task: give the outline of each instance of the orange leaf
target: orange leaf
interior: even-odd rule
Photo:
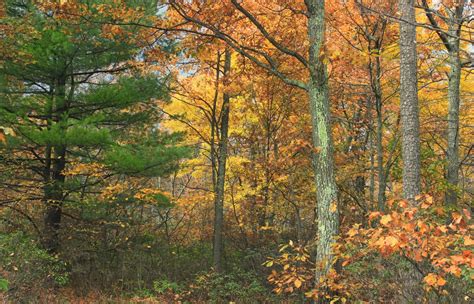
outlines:
[[[444,286],[446,284],[446,280],[442,277],[439,276],[437,281],[437,285],[440,286]]]
[[[408,205],[407,201],[403,200],[399,202],[399,207],[402,208],[407,208],[408,206]]]
[[[380,216],[382,214],[379,212],[373,212],[371,213],[370,213],[369,217],[369,221],[373,220],[375,218]]]
[[[429,273],[426,277],[425,275],[424,281],[427,285],[432,286],[436,285],[438,280],[437,275],[433,273]]]

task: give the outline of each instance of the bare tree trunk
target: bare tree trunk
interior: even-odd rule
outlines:
[[[368,122],[369,123],[368,130],[369,153],[370,165],[369,191],[369,201],[371,205],[374,201],[375,197],[375,158],[374,139],[374,135],[372,131],[374,123],[373,124],[372,105],[372,101],[370,97],[369,97],[367,102]],[[371,206],[368,210],[372,210]]]
[[[399,7],[401,13],[400,30],[400,106],[402,129],[402,147],[403,169],[403,194],[406,199],[412,200],[421,192],[420,175],[420,147],[419,124],[418,92],[417,85],[417,61],[416,38],[416,22],[415,15],[414,0],[400,0]]]
[[[376,142],[377,152],[377,164],[378,186],[378,196],[377,200],[378,204],[378,210],[382,212],[385,208],[386,193],[386,180],[384,164],[383,134],[383,125],[382,98],[381,79],[382,75],[380,58],[378,55],[375,59],[375,64],[370,57],[369,70],[371,78],[371,85],[372,89],[375,99],[375,105],[377,117]],[[376,50],[379,51],[379,48]]]
[[[309,13],[308,26],[308,32],[310,48],[309,55],[310,76],[309,89],[309,100],[312,120],[313,134],[313,144],[318,151],[314,154],[315,175],[317,191],[318,237],[316,259],[317,267],[315,279],[316,284],[326,275],[331,268],[333,257],[332,247],[339,230],[339,221],[337,203],[337,189],[334,170],[333,147],[328,88],[327,68],[322,59],[323,53],[325,25],[324,27],[325,1],[321,0],[305,0]]]
[[[229,124],[230,102],[230,96],[228,92],[224,91],[222,108],[221,113],[221,123],[218,156],[218,164],[216,184],[215,203],[214,229],[213,252],[213,266],[217,272],[222,272],[223,268],[222,258],[223,252],[223,232],[224,210],[224,202],[225,182],[226,168]],[[229,75],[231,66],[231,55],[230,50],[226,49],[225,53],[224,76],[225,77],[224,81],[227,81],[226,77]]]
[[[417,77],[416,22],[415,15],[414,0],[399,0],[399,9],[401,13],[400,32],[400,108],[402,135],[403,180],[403,197],[413,203],[416,196],[420,194],[421,189],[420,174],[420,151],[419,118]],[[423,295],[423,290],[421,284],[422,277],[414,265],[409,264],[405,269],[401,270],[400,277],[402,288],[399,301],[401,303],[422,303]]]
[[[447,140],[448,144],[447,155],[447,181],[449,185],[449,188],[446,193],[446,203],[452,205],[457,205],[457,193],[456,188],[459,182],[459,178],[458,174],[459,168],[459,121],[460,99],[460,86],[461,66],[459,57],[459,53],[455,54],[450,54],[450,68],[448,90],[448,129]]]
[[[460,32],[458,31],[460,20],[456,15],[460,14],[462,19],[462,4],[458,4],[461,6],[461,13],[450,16],[451,22],[449,30],[450,36],[448,39],[450,47],[449,52],[449,63],[450,69],[448,77],[448,117],[447,140],[447,180],[449,187],[446,193],[446,204],[453,205],[457,205],[457,193],[456,189],[459,182],[459,140],[459,126],[460,96],[461,70],[462,67],[460,57],[460,43],[459,38]]]

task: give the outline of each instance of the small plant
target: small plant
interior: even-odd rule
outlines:
[[[8,291],[8,287],[9,283],[7,279],[1,278],[0,279],[0,291],[4,291],[4,292]]]
[[[153,282],[153,289],[156,293],[160,295],[164,295],[169,293],[178,294],[182,291],[182,288],[178,283],[170,281],[166,279],[161,279],[163,280],[157,280]]]
[[[231,302],[246,303],[255,303],[265,299],[268,300],[268,291],[261,283],[255,275],[251,273],[238,270],[227,274],[219,274],[215,272],[202,273],[196,277],[195,281],[190,287],[189,295],[191,299],[198,299],[201,301],[212,303]]]

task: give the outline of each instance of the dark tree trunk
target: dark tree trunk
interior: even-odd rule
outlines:
[[[218,165],[216,182],[215,205],[214,230],[213,251],[213,264],[215,271],[222,272],[223,268],[222,255],[223,257],[223,235],[224,213],[224,204],[225,182],[227,154],[228,138],[229,120],[230,108],[230,96],[225,87],[224,90],[221,117],[220,135],[218,151]],[[225,54],[224,75],[224,81],[227,82],[231,66],[231,55],[230,50],[226,50]]]
[[[63,172],[65,165],[65,157],[66,155],[65,148],[57,147],[52,160],[52,166],[51,173],[52,175],[50,183],[47,187],[45,193],[46,209],[44,217],[44,223],[45,227],[44,236],[44,245],[48,252],[53,253],[57,253],[60,245],[59,234],[61,221],[63,198],[63,186],[65,179]]]
[[[65,179],[64,171],[66,162],[66,147],[62,145],[57,145],[51,146],[49,145],[46,147],[45,158],[44,180],[45,178],[44,195],[45,208],[44,219],[43,244],[46,250],[53,254],[58,252],[60,245],[59,233],[61,222],[63,199],[63,187]],[[63,78],[58,80],[54,88],[53,102],[50,111],[52,121],[57,124],[63,119],[63,114],[66,110],[65,91],[65,86],[66,80]]]

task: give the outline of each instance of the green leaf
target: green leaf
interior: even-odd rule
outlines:
[[[4,292],[8,291],[8,287],[9,283],[8,280],[4,279],[5,278],[0,278],[0,291],[6,291]]]

